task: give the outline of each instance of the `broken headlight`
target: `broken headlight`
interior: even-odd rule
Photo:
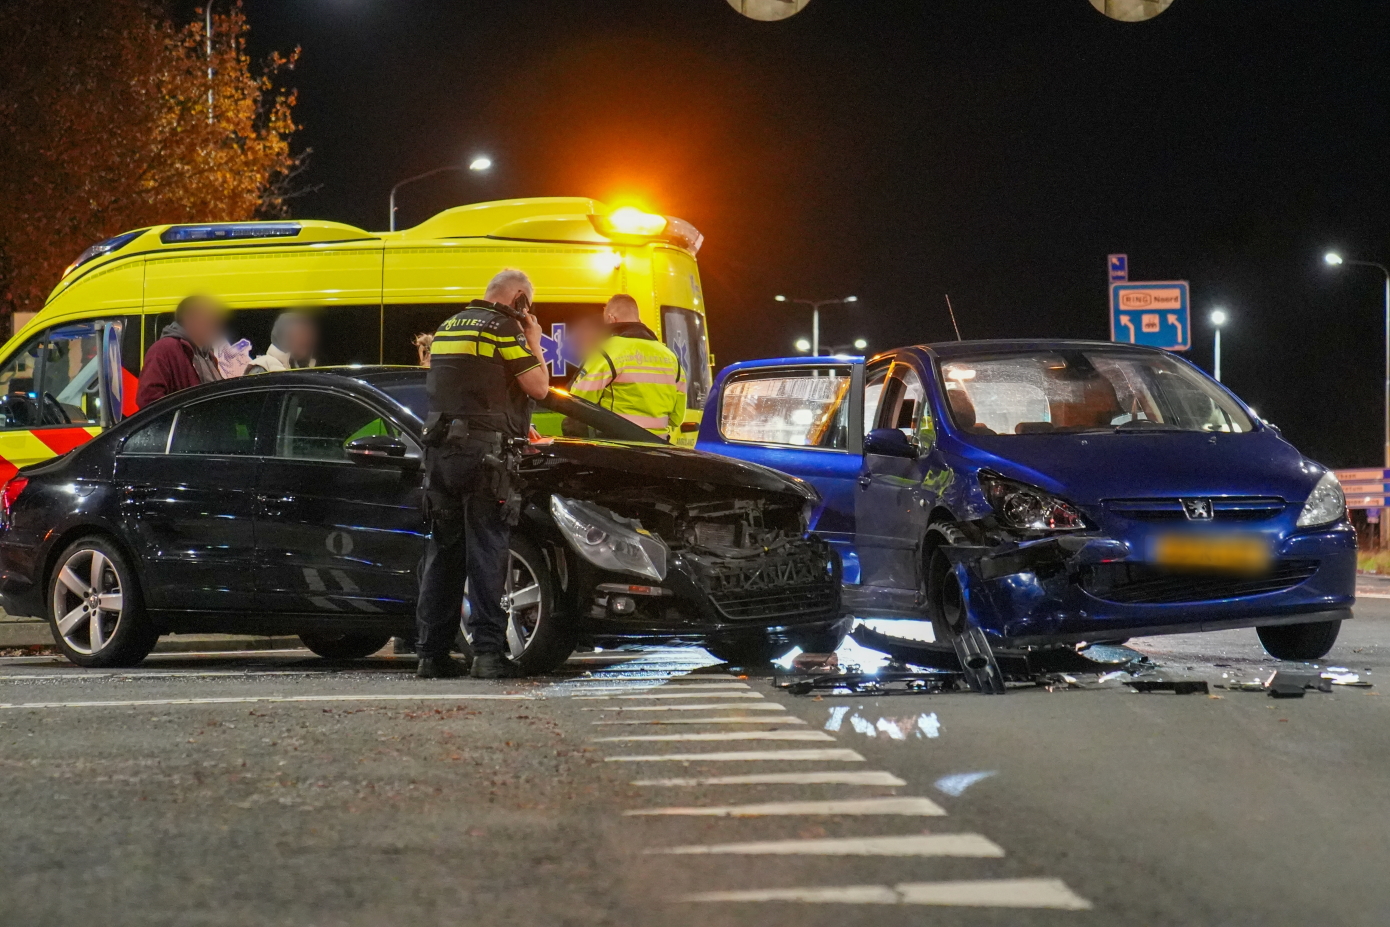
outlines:
[[[1298,527],[1310,527],[1324,525],[1340,520],[1346,513],[1346,505],[1344,493],[1338,479],[1331,471],[1324,473],[1303,506],[1296,523]]]
[[[588,502],[552,495],[550,509],[557,525],[577,552],[587,560],[600,568],[646,576],[659,581],[665,579],[668,548],[665,543],[642,527],[640,523]]]
[[[1002,524],[1010,528],[1037,531],[1067,531],[1084,529],[1086,525],[1082,515],[1067,502],[1041,489],[982,471],[980,481],[987,500]]]

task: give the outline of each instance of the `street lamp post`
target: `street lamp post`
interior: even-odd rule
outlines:
[[[1390,469],[1390,267],[1371,261],[1355,261],[1343,259],[1339,253],[1329,251],[1323,258],[1330,267],[1340,267],[1344,264],[1350,264],[1356,267],[1374,267],[1386,277],[1386,389],[1384,389],[1384,413],[1386,413],[1386,427],[1383,432],[1386,436],[1386,467]],[[1390,524],[1386,524],[1390,509],[1381,509],[1380,514],[1380,546],[1385,549],[1390,539]]]
[[[1224,310],[1216,309],[1210,313],[1210,320],[1214,328],[1214,364],[1213,371],[1215,380],[1221,383],[1221,341],[1222,327],[1227,320],[1227,315]]]
[[[826,306],[852,303],[857,302],[857,297],[853,295],[839,298],[820,300],[811,300],[787,297],[783,295],[778,295],[773,298],[779,302],[788,302],[810,306],[813,314],[812,325],[811,356],[819,356],[820,350],[820,331],[819,316],[821,307]]]
[[[449,165],[434,169],[405,179],[397,183],[391,188],[389,200],[389,231],[396,231],[396,217],[397,213],[396,200],[397,191],[405,185],[443,173],[468,171],[482,174],[491,168],[492,163],[489,158],[480,156],[475,158],[468,165]]]

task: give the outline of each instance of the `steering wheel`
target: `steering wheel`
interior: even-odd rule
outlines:
[[[23,393],[9,393],[0,398],[0,409],[3,409],[5,424],[10,427],[32,427],[39,424],[39,415],[37,406],[31,398]]]
[[[42,397],[43,417],[45,424],[71,424],[71,419],[62,405],[51,392],[43,392]],[[54,421],[49,421],[50,412],[55,413]]]

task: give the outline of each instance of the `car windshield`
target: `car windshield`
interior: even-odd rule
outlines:
[[[538,402],[532,417],[533,428],[543,438],[568,437],[646,443],[662,443],[656,435],[603,408],[559,390],[552,389],[548,397]],[[367,379],[402,406],[422,422],[428,412],[428,399],[424,375],[409,377],[395,376]]]
[[[1091,348],[982,354],[940,361],[940,368],[952,417],[959,429],[977,435],[1019,435],[1053,433],[1156,431],[1160,430],[1239,433],[1254,430],[1250,417],[1217,384],[1174,358],[1161,354]]]

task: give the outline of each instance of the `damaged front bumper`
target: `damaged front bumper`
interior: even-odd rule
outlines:
[[[956,566],[973,623],[1009,647],[1020,647],[1104,640],[1152,634],[1178,633],[1349,618],[1355,590],[1356,536],[1350,525],[1336,525],[1325,529],[1291,535],[1276,544],[1272,569],[1258,575],[1164,572],[1135,556],[1133,544],[1110,537],[1073,535],[1009,542],[994,546],[956,546],[942,549]]]

